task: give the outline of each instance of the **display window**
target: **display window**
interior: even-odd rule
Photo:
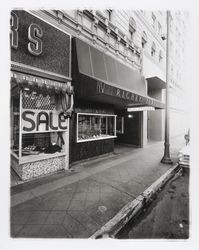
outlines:
[[[112,138],[116,137],[116,116],[114,115],[97,114],[77,113],[77,142],[89,141],[94,140],[98,140],[103,139]]]
[[[11,149],[13,154],[17,157],[19,157],[19,132],[20,120],[19,116],[20,112],[19,113],[20,103],[20,92],[18,87],[16,87],[12,89],[11,94],[11,120],[10,118],[11,124]]]
[[[66,142],[65,136],[67,128],[67,119],[65,119],[63,112],[59,106],[60,106],[56,99],[58,100],[55,95],[48,95],[44,96],[41,94],[34,94],[32,91],[30,94],[25,91],[19,90],[12,90],[11,107],[11,148],[13,155],[17,157],[21,163],[29,161],[34,161],[42,159],[49,158],[65,154],[65,146]]]
[[[120,116],[117,116],[116,123],[116,132],[119,134],[123,134],[124,132],[124,117]]]
[[[34,155],[45,155],[57,153],[63,153],[65,152],[64,148],[65,150],[64,144],[65,146],[64,133],[62,132],[51,132],[49,133],[39,133],[23,134],[22,137],[22,157],[24,157]]]

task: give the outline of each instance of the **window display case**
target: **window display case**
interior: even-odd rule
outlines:
[[[82,142],[87,141],[98,140],[117,137],[116,136],[116,115],[102,114],[77,113],[77,142]]]
[[[62,169],[65,167],[67,155],[66,152],[68,145],[68,119],[64,117],[63,112],[56,103],[53,95],[47,95],[28,93],[22,90],[18,89],[12,89],[11,92],[11,164],[16,173],[24,180],[43,175]]]

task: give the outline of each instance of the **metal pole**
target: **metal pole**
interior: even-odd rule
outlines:
[[[169,132],[169,77],[170,59],[169,61],[170,53],[170,11],[167,11],[167,38],[166,59],[166,101],[165,120],[165,136],[164,151],[164,155],[161,161],[161,163],[167,164],[171,164],[173,163],[170,157],[170,151]]]

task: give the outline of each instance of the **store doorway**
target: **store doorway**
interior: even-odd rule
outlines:
[[[123,145],[134,147],[141,147],[141,112],[129,112],[125,111],[121,112],[117,112],[117,124],[116,128],[117,133],[117,137],[115,141],[116,146],[120,145],[125,146]]]

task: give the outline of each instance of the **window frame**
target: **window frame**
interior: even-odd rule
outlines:
[[[124,116],[117,116],[116,121],[116,134],[124,134]],[[120,118],[121,118],[122,123],[122,127],[121,132],[119,131],[118,133],[117,126],[117,119]]]
[[[134,35],[135,34],[137,29],[137,25],[135,19],[132,17],[130,17],[129,20],[129,28],[130,38],[133,43]]]
[[[76,143],[80,143],[92,141],[104,140],[106,139],[117,138],[116,133],[116,119],[117,115],[111,114],[106,114],[98,113],[100,114],[92,113],[85,113],[79,112],[75,114],[77,115],[76,123]],[[114,117],[114,135],[109,135],[105,137],[94,138],[79,140],[78,137],[78,131],[79,125],[78,127],[79,121],[79,116],[82,115],[93,116],[110,117]]]
[[[142,32],[141,41],[141,45],[143,49],[144,49],[147,43],[148,37],[147,39],[147,35],[145,31]]]
[[[152,11],[152,26],[156,31],[156,25],[157,19],[154,13]]]
[[[10,109],[10,129],[11,127],[10,138],[11,147],[10,149],[11,155],[12,155],[17,159],[21,158],[20,157],[21,152],[20,151],[20,127],[21,129],[20,120],[21,115],[20,112],[21,94],[21,90],[17,90],[20,91],[17,93],[18,97],[18,102],[19,100],[18,107],[18,111],[14,111],[14,97],[12,95],[12,90],[11,88],[10,104],[11,102]],[[12,147],[14,142],[14,138],[16,135],[14,133],[14,127],[15,117],[18,116],[18,140],[18,154],[14,151]],[[15,88],[19,88],[18,86]]]
[[[151,56],[154,57],[155,57],[156,51],[156,46],[154,42],[152,42],[151,47]]]
[[[108,19],[107,17],[108,21],[112,22],[110,21],[112,21],[112,16],[113,10],[111,9],[106,9],[106,11],[108,14]]]
[[[158,31],[159,35],[162,35],[162,24],[161,26],[160,22],[158,22]]]
[[[163,54],[161,49],[159,52],[159,62],[160,64],[163,60]]]

